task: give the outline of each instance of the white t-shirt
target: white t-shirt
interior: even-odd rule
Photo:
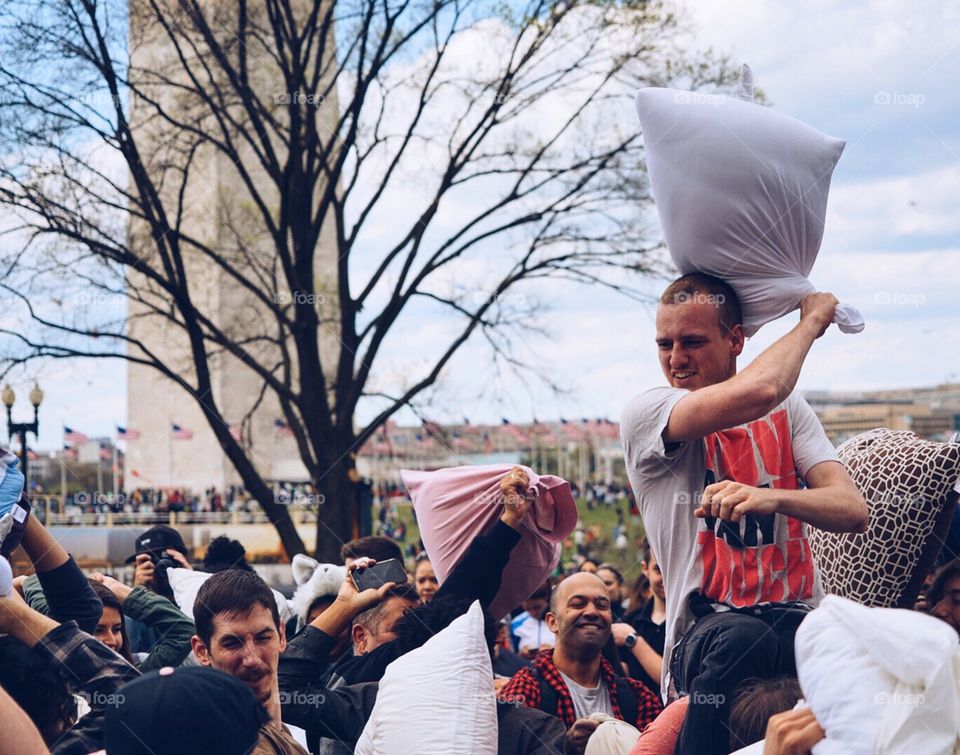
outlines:
[[[593,713],[604,713],[613,717],[613,713],[608,689],[602,677],[599,679],[597,687],[590,688],[580,685],[558,669],[559,672],[571,695],[576,719],[588,718]]]
[[[780,514],[747,516],[738,524],[694,517],[703,488],[714,481],[731,480],[754,486],[795,489],[801,486],[803,476],[817,463],[839,460],[810,406],[793,394],[760,420],[712,434],[698,441],[681,442],[667,451],[661,436],[674,406],[688,391],[665,386],[649,390],[632,400],[621,415],[621,436],[627,469],[649,541],[663,573],[666,601],[666,632],[662,689],[665,701],[676,694],[670,683],[669,664],[672,648],[695,621],[687,600],[698,590],[713,601],[739,607],[766,602],[803,601],[814,607],[824,595],[803,522]]]

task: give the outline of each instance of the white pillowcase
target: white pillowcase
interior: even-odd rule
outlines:
[[[648,87],[637,92],[636,105],[642,127],[651,186],[667,246],[677,268],[684,274],[699,271],[721,278],[733,287],[741,302],[746,336],[752,336],[761,326],[798,308],[801,298],[816,290],[808,279],[821,244],[830,178],[846,142],[825,135],[802,122],[752,102],[752,76],[745,65],[740,98]],[[847,333],[860,332],[865,325],[858,309],[841,303],[833,320]]]
[[[173,591],[176,603],[182,612],[193,620],[193,608],[198,592],[205,581],[214,575],[213,574],[184,568],[168,568],[167,573],[169,582]],[[289,608],[285,597],[279,592],[270,588],[276,600],[281,624],[285,624],[293,615]]]
[[[498,750],[498,728],[491,659],[483,634],[483,612],[479,602],[474,602],[469,611],[418,648],[400,657],[388,666],[380,683],[376,703],[354,751],[359,755],[396,755],[400,753],[423,755],[496,755]]]
[[[955,630],[935,617],[904,609],[870,608],[830,594],[802,622],[796,634],[795,647],[798,676],[805,699],[827,736],[813,748],[814,755],[864,755],[875,753],[908,753],[916,755],[945,755],[958,751],[960,719],[960,648]]]

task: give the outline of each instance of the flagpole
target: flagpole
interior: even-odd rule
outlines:
[[[61,502],[60,509],[60,513],[64,514],[67,496],[66,485],[66,464],[65,466],[66,449],[62,447],[60,455],[60,496]]]
[[[97,493],[94,502],[98,502],[99,498],[103,492],[103,476],[102,463],[103,459],[101,454],[102,450],[102,446],[98,441],[97,466]]]
[[[119,482],[118,452],[116,439],[113,443],[112,454],[113,487],[114,498],[117,499],[120,492],[118,488]]]

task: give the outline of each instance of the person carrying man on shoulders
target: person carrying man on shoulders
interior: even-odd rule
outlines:
[[[663,691],[666,699],[688,694],[690,701],[677,752],[684,753],[725,753],[729,738],[726,723],[735,688],[744,678],[794,674],[793,638],[797,625],[824,594],[806,534],[807,525],[834,532],[864,532],[868,509],[810,407],[793,391],[808,351],[833,320],[836,298],[826,293],[809,294],[800,303],[800,322],[739,373],[736,362],[745,345],[740,306],[733,288],[717,278],[695,272],[675,280],[661,296],[655,325],[661,368],[670,386],[649,390],[632,400],[622,414],[621,437],[628,471],[650,543],[659,560],[664,579],[667,609]]]

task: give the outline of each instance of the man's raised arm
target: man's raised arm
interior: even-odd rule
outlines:
[[[831,293],[813,293],[801,300],[801,320],[792,330],[769,347],[743,370],[724,381],[698,389],[685,396],[674,406],[663,434],[664,443],[675,443],[702,438],[712,432],[727,429],[762,417],[787,398],[794,389],[803,363],[814,341],[821,336],[832,321],[837,300]]]

